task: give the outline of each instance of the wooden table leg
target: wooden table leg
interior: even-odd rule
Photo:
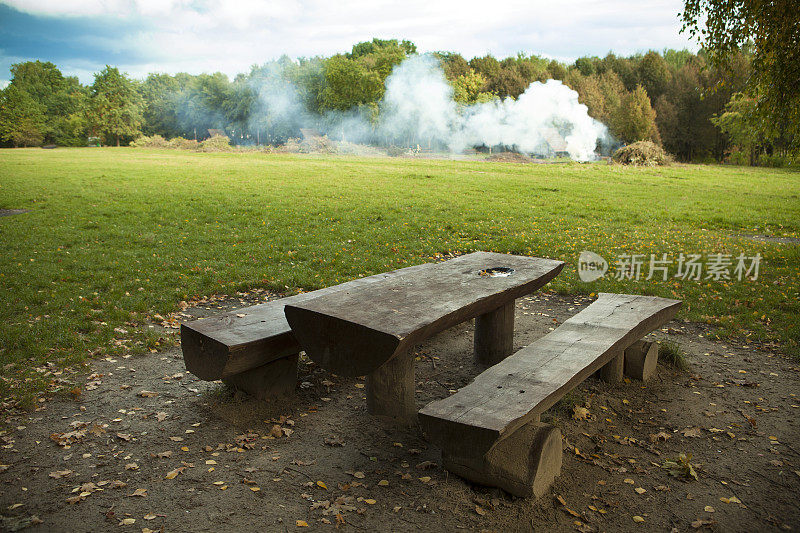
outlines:
[[[224,383],[246,392],[257,399],[268,400],[276,396],[294,393],[297,378],[299,353],[287,357],[275,360],[258,367],[221,379]]]
[[[515,302],[511,302],[491,312],[478,316],[475,320],[474,349],[475,359],[478,364],[491,366],[501,361],[513,353],[513,338],[514,324]]]
[[[658,358],[658,346],[655,342],[639,340],[625,350],[624,372],[629,378],[645,381],[651,377],[656,369]]]
[[[416,420],[417,409],[414,397],[415,389],[413,352],[405,352],[395,356],[366,377],[367,411],[372,415],[388,417],[403,425],[412,425]]]
[[[598,377],[603,380],[610,383],[617,383],[623,380],[624,360],[624,352],[622,351],[616,355],[607,363],[598,370]]]

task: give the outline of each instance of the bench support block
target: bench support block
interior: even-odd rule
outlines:
[[[386,362],[366,377],[367,411],[372,415],[389,418],[401,425],[413,425],[416,421],[417,415],[414,397],[415,390],[414,367],[414,360],[412,352],[402,352]]]
[[[296,386],[299,354],[295,354],[265,364],[238,374],[223,378],[223,382],[235,388],[243,391],[258,399],[265,400],[281,395],[287,395],[293,393]]]
[[[473,457],[456,456],[443,449],[442,456],[443,467],[459,476],[479,484],[499,487],[516,496],[537,498],[547,493],[555,478],[560,474],[562,462],[561,430],[552,426],[532,422],[523,426],[499,441],[485,455]]]
[[[648,341],[639,340],[624,351],[624,374],[630,378],[643,381],[648,380],[656,370],[658,358],[658,344]]]
[[[515,305],[514,300],[488,313],[479,316],[475,318],[474,350],[476,363],[488,366],[498,363],[513,353],[513,338]]]
[[[621,352],[616,355],[607,363],[598,370],[598,377],[604,381],[611,383],[617,383],[623,380],[624,361],[625,362],[624,352]]]

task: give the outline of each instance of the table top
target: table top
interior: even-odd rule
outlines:
[[[345,375],[362,375],[371,372],[398,353],[445,329],[498,308],[545,285],[562,270],[564,263],[556,260],[486,252],[476,252],[439,263],[429,264],[406,274],[385,279],[375,283],[321,296],[285,306],[285,314],[294,335],[311,359],[333,372]]]

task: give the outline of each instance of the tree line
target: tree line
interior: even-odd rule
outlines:
[[[286,119],[306,113],[321,117],[333,112],[357,113],[377,121],[388,75],[407,57],[418,52],[410,41],[376,39],[354,45],[349,53],[295,60],[285,57],[259,65],[231,79],[221,73],[195,75],[152,73],[142,80],[132,79],[113,66],[106,66],[87,87],[74,77],[64,76],[52,62],[30,61],[11,66],[12,81],[0,93],[0,141],[6,146],[33,146],[42,145],[85,146],[88,139],[110,145],[126,144],[142,134],[202,139],[210,128],[225,130],[236,143],[276,144],[298,136],[301,122]],[[591,116],[607,125],[611,134],[623,144],[650,139],[682,161],[721,161],[726,159],[745,164],[770,164],[786,155],[791,144],[777,132],[768,133],[756,126],[755,99],[744,92],[753,71],[753,54],[745,47],[736,51],[724,65],[710,60],[706,51],[666,50],[621,57],[609,52],[605,57],[582,57],[568,64],[525,53],[501,59],[489,55],[467,59],[453,51],[436,53],[457,103],[464,105],[520,96],[532,82],[556,78],[575,90]],[[268,100],[285,97],[279,118]]]

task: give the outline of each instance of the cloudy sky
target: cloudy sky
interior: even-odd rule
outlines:
[[[324,55],[347,51],[354,43],[375,38],[406,38],[416,43],[420,51],[450,50],[468,57],[490,53],[501,58],[521,51],[569,61],[584,55],[604,55],[610,50],[623,55],[665,47],[697,49],[684,34],[679,34],[678,15],[683,5],[681,0],[530,0],[476,1],[466,0],[407,0],[399,3],[380,0],[273,0],[0,0],[0,85],[10,77],[10,64],[35,58],[55,62],[65,74],[76,75],[84,82],[92,82],[92,74],[109,63],[138,78],[150,72],[223,72],[231,76],[249,70],[250,66],[287,54],[292,57]]]

